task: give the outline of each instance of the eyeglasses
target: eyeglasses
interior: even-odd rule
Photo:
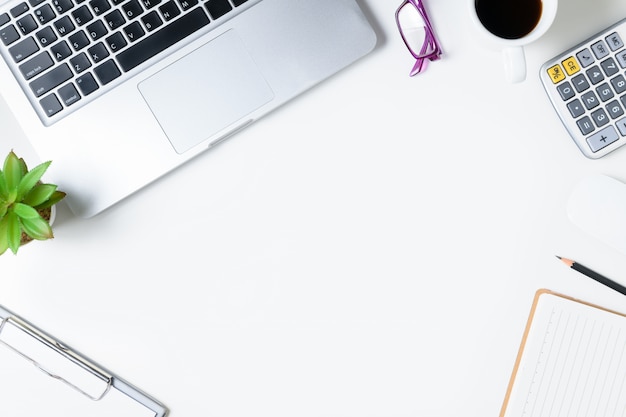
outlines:
[[[434,61],[440,59],[442,52],[440,46],[435,37],[433,29],[425,9],[421,0],[405,0],[398,8],[396,12],[396,22],[401,36],[410,53],[412,54],[416,61],[409,75],[414,76],[425,69],[427,61]]]

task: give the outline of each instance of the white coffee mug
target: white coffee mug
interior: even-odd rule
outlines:
[[[505,75],[508,81],[515,83],[526,79],[526,61],[523,47],[544,35],[552,24],[556,16],[558,0],[468,0],[472,23],[483,39],[502,49],[503,53]]]

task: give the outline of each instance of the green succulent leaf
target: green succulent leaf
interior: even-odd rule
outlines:
[[[50,161],[48,161],[39,165],[29,172],[26,173],[22,178],[18,186],[17,191],[17,201],[21,201],[25,195],[35,187],[43,175],[50,165]]]
[[[46,202],[53,194],[56,190],[58,186],[51,184],[37,184],[32,190],[25,195],[22,202],[31,206],[35,207]]]
[[[23,176],[23,164],[12,150],[7,156],[5,160],[3,170],[9,194],[16,189],[21,180]]]
[[[1,255],[6,252],[6,251],[9,247],[8,238],[8,219],[9,218],[5,217],[0,219],[0,255]]]
[[[31,219],[41,217],[37,211],[37,210],[30,206],[22,203],[16,203],[13,209],[14,213],[21,219]]]
[[[3,171],[0,171],[0,200],[2,200],[7,201],[9,196],[8,187],[6,181],[5,176]]]
[[[53,192],[49,199],[41,204],[34,206],[35,209],[39,210],[51,207],[59,202],[66,196],[66,192],[58,191],[58,190]]]
[[[21,228],[19,219],[17,215],[12,211],[8,211],[8,212],[5,218],[7,222],[7,233],[8,245],[12,252],[16,254],[19,248],[21,239]]]
[[[35,218],[21,219],[21,224],[26,234],[34,239],[39,240],[44,240],[48,239],[53,238],[53,233],[51,228],[48,222],[40,216],[38,216]]]

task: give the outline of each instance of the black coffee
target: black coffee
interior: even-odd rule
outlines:
[[[487,30],[499,37],[506,39],[517,39],[526,35],[532,31],[540,20],[542,9],[542,0],[475,0],[475,7],[479,19]]]

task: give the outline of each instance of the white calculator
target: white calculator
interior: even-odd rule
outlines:
[[[626,18],[600,32],[587,40],[546,62],[541,69],[540,76],[545,89],[553,105],[565,127],[583,154],[591,159],[597,159],[626,144],[626,50],[624,42],[626,38]]]

